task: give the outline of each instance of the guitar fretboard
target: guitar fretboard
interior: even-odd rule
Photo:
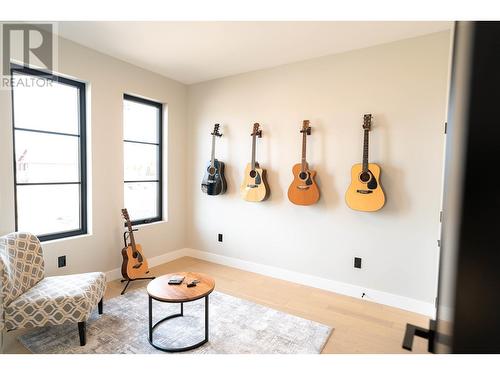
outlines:
[[[255,152],[256,144],[256,136],[255,131],[254,134],[252,136],[252,157],[251,166],[252,170],[255,170],[256,158],[255,159],[256,151]]]
[[[306,130],[302,132],[303,139],[302,142],[302,150],[301,167],[301,171],[304,172],[306,171],[307,162],[306,161],[306,146],[307,132]]]
[[[215,135],[212,135],[212,141],[211,158],[211,168],[214,168],[215,154]]]
[[[131,246],[134,256],[137,256],[138,261],[141,262],[143,261],[142,255],[137,251],[135,239],[134,237],[132,225],[130,219],[126,218],[127,222],[126,224],[128,229],[129,235],[130,246]]]
[[[364,138],[363,155],[363,159],[362,168],[363,172],[367,172],[368,170],[368,162],[369,142],[369,130],[365,129],[364,132]]]

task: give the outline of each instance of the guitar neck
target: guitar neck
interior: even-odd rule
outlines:
[[[126,223],[125,223],[128,230],[129,238],[129,245],[126,244],[126,238],[124,233],[125,246],[128,248],[129,246],[132,250],[133,259],[134,257],[138,262],[142,264],[143,260],[144,260],[142,255],[141,254],[140,250],[137,249],[137,247],[134,236],[133,232],[132,223],[129,216],[127,209],[122,209],[122,213],[124,220],[125,218]],[[133,267],[136,268],[136,266]]]
[[[128,214],[127,212],[125,217],[126,223],[126,225],[128,230],[129,236],[130,245],[134,253],[135,251],[136,253],[136,245],[134,236],[133,231],[132,224],[128,216]]]
[[[368,162],[369,142],[369,130],[365,129],[364,132],[364,136],[363,155],[363,162],[362,167],[363,172],[367,172],[368,170]]]
[[[306,147],[307,137],[307,133],[308,132],[304,131],[302,133],[303,138],[302,141],[302,149],[301,168],[302,172],[305,172],[307,168],[306,155]]]
[[[253,134],[252,137],[252,156],[251,167],[253,171],[255,169],[256,161],[256,156],[255,158],[256,152],[256,134]]]
[[[134,236],[132,226],[130,220],[127,224],[128,229],[129,233],[129,237],[130,245],[133,251],[135,252],[136,250],[136,245]]]
[[[215,159],[215,135],[212,135],[212,141],[211,158],[211,165],[212,169],[214,167]]]

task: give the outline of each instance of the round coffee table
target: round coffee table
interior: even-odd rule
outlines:
[[[194,349],[208,342],[209,330],[209,295],[215,288],[215,280],[205,274],[189,272],[179,272],[177,273],[167,274],[157,278],[150,282],[147,287],[147,291],[149,296],[149,341],[152,346],[159,350],[167,352],[180,352]],[[205,337],[202,341],[186,347],[170,348],[160,346],[154,343],[153,336],[154,329],[164,322],[170,319],[184,316],[184,303],[197,300],[205,297]],[[170,303],[180,303],[180,313],[170,315],[161,319],[153,325],[152,300]],[[173,276],[184,276],[183,284],[175,285],[168,284],[169,279]],[[187,287],[187,284],[194,280],[199,280],[195,287]]]

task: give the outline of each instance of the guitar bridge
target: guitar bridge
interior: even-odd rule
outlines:
[[[248,183],[247,188],[256,188],[260,185],[254,184],[249,184]]]
[[[370,194],[374,192],[371,190],[363,190],[359,189],[355,191],[358,193],[363,194]]]
[[[308,190],[310,187],[311,186],[305,185],[299,185],[296,187],[300,190]]]
[[[141,263],[143,262],[139,263],[133,266],[134,269],[137,269],[141,267],[143,263]]]

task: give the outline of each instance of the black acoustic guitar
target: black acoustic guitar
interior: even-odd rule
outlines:
[[[211,133],[212,137],[212,144],[211,159],[207,166],[206,170],[201,186],[201,191],[209,195],[217,195],[225,193],[227,187],[225,178],[224,173],[224,163],[220,161],[215,158],[215,141],[216,137],[221,137],[222,135],[219,131],[219,124],[215,124],[213,132]]]

